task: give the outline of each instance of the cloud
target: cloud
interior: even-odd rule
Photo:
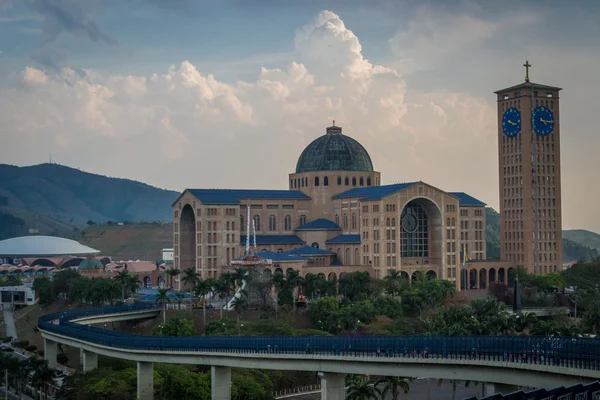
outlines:
[[[48,44],[37,50],[32,56],[32,59],[42,65],[54,69],[55,71],[59,71],[63,68],[68,66],[68,56],[66,51],[57,48],[49,44]]]
[[[488,101],[459,92],[433,91],[425,93],[408,90],[405,78],[395,69],[373,63],[364,57],[359,39],[334,12],[324,11],[297,31],[294,41],[296,58],[280,69],[262,68],[252,80],[230,83],[221,81],[187,61],[147,75],[109,75],[93,70],[76,71],[70,68],[27,68],[10,87],[0,89],[0,136],[12,145],[0,147],[0,158],[6,162],[26,164],[47,158],[49,151],[58,162],[113,176],[125,176],[159,186],[180,189],[187,187],[249,187],[280,188],[287,186],[287,173],[293,172],[297,158],[306,145],[322,134],[333,118],[351,136],[363,144],[372,156],[376,170],[382,171],[384,183],[421,179],[446,190],[465,190],[488,201],[495,190],[481,185],[495,165],[494,151],[495,111]],[[468,157],[457,157],[468,146],[483,149]],[[53,64],[53,54],[49,51],[47,64]],[[482,163],[480,168],[472,169],[474,160]]]
[[[71,0],[26,0],[25,4],[44,18],[43,35],[44,43],[50,43],[55,41],[62,31],[66,31],[76,36],[86,36],[96,42],[104,42],[111,45],[118,44],[117,40],[105,34],[95,22],[91,18],[92,13],[98,5],[98,0],[83,1]]]

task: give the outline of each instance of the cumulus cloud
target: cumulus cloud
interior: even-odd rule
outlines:
[[[6,162],[25,164],[47,159],[49,152],[58,162],[113,176],[125,176],[159,186],[180,189],[187,187],[248,187],[281,188],[287,186],[287,173],[293,172],[297,158],[306,145],[322,134],[333,118],[350,135],[362,143],[372,155],[375,168],[382,172],[384,183],[421,179],[445,189],[470,191],[486,200],[490,191],[477,183],[490,173],[471,169],[473,159],[461,159],[456,156],[464,145],[489,149],[473,155],[487,167],[495,165],[493,141],[495,126],[494,109],[485,101],[460,93],[437,92],[417,93],[409,91],[404,78],[396,69],[372,63],[364,57],[359,39],[334,12],[324,10],[298,31],[294,41],[298,58],[281,69],[261,68],[254,80],[226,83],[186,60],[163,71],[145,75],[108,75],[92,70],[75,71],[65,66],[53,72],[28,66],[11,88],[0,88],[0,135],[12,145],[0,147],[0,158]],[[469,179],[462,179],[458,171],[468,171]],[[447,166],[440,172],[440,164]]]

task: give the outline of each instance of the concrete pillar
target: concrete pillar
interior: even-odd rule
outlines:
[[[321,377],[321,400],[343,400],[346,398],[345,379],[346,374],[338,373],[320,373]]]
[[[153,382],[153,374],[154,370],[153,366],[153,362],[138,362],[137,369],[137,400],[153,400],[153,393],[154,389]]]
[[[48,367],[52,369],[56,369],[57,363],[57,359],[58,349],[57,342],[50,340],[46,338],[44,341],[44,359],[48,361]]]
[[[211,366],[211,400],[231,400],[231,368],[227,367],[223,367]]]
[[[83,371],[86,372],[90,371],[97,368],[98,366],[98,355],[95,353],[88,351],[82,349],[83,357]]]
[[[488,383],[485,383],[485,387],[484,394],[486,397],[497,393],[506,394],[511,393],[518,390],[518,387],[514,385],[495,383],[490,383],[492,382]]]

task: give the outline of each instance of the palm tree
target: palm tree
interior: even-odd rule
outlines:
[[[239,296],[234,298],[232,302],[232,306],[235,311],[237,315],[237,323],[239,329],[240,321],[241,317],[243,313],[248,307],[248,302],[245,291],[241,291]]]
[[[224,274],[218,279],[213,282],[213,290],[219,295],[220,303],[220,319],[224,318],[223,317],[224,299],[230,294],[231,290],[231,283],[229,279]]]
[[[125,293],[129,276],[129,274],[127,270],[122,270],[124,271],[120,271],[114,279],[118,284],[121,288],[121,300],[124,304],[125,300]]]
[[[170,283],[169,287],[173,288],[174,277],[178,276],[181,272],[180,269],[174,267],[167,270],[166,269],[166,273],[170,278]]]
[[[585,325],[592,329],[593,333],[596,334],[598,329],[600,326],[600,301],[593,301],[587,308],[583,316],[583,321]]]
[[[382,392],[375,386],[374,382],[370,381],[363,377],[359,379],[355,379],[351,381],[347,389],[347,400],[378,400],[382,396]]]
[[[394,297],[401,287],[404,279],[400,271],[393,269],[388,269],[388,275],[383,278],[385,282],[386,286],[386,291]]]
[[[193,267],[189,267],[191,268],[186,268],[184,271],[185,275],[182,279],[183,283],[187,285],[189,287],[190,305],[192,305],[193,301],[192,293],[195,286],[199,278],[199,276],[195,268]],[[191,310],[193,314],[193,307],[191,307]]]
[[[298,288],[303,284],[304,280],[300,275],[298,270],[292,270],[288,271],[286,275],[287,284],[292,293],[293,299],[293,303],[294,317],[296,313],[296,304],[298,296]]]
[[[243,282],[246,281],[247,282],[250,276],[249,274],[249,270],[247,268],[243,267],[235,267],[233,268],[234,270],[232,274],[231,273],[231,278],[237,288],[241,288],[243,286]]]
[[[44,396],[43,398],[47,398],[47,384],[55,384],[54,379],[56,376],[56,371],[49,368],[46,360],[43,360],[34,358],[30,358],[31,365],[30,367],[33,373],[32,376],[32,386],[36,386],[42,390],[39,390],[40,396],[40,400],[42,399],[42,392]]]
[[[410,388],[408,382],[413,380],[411,378],[392,376],[387,376],[379,379],[375,384],[376,387],[381,384],[385,386],[383,388],[381,391],[381,398],[387,398],[388,392],[391,396],[392,400],[398,400],[401,392],[405,394],[409,392]]]
[[[206,326],[206,309],[207,303],[206,296],[212,291],[213,285],[213,279],[209,278],[204,280],[200,278],[196,282],[195,291],[196,295],[200,298],[202,302],[203,314],[203,330]]]
[[[128,279],[126,283],[126,288],[128,293],[131,293],[132,297],[136,293],[141,283],[135,275],[129,275]]]
[[[168,295],[168,289],[157,289],[156,301],[163,309],[163,323],[166,323],[166,303],[171,301]]]

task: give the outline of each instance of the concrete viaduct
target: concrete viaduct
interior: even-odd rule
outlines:
[[[317,371],[321,373],[322,400],[340,400],[345,398],[345,377],[348,373],[367,375],[427,377],[486,382],[487,393],[508,392],[518,386],[547,388],[595,381],[600,378],[600,364],[588,359],[586,363],[572,363],[565,360],[550,364],[548,353],[546,360],[524,361],[492,356],[455,358],[439,354],[426,357],[406,357],[397,354],[390,357],[377,356],[376,352],[362,352],[358,355],[313,351],[278,352],[237,349],[229,347],[204,350],[193,348],[162,349],[158,346],[121,346],[109,342],[100,344],[97,334],[120,338],[137,336],[88,327],[93,324],[157,317],[161,311],[157,309],[130,309],[119,312],[112,310],[88,310],[87,315],[72,316],[73,311],[40,317],[39,328],[45,340],[44,356],[50,367],[56,368],[57,343],[80,348],[83,353],[83,371],[90,371],[98,366],[98,354],[137,362],[137,384],[138,400],[153,400],[153,366],[155,362],[164,363],[193,364],[211,366],[212,400],[231,400],[231,368],[242,368]],[[77,324],[80,330],[57,329],[66,322]],[[95,330],[95,339],[87,338],[86,329]],[[446,338],[450,341],[458,338]]]

